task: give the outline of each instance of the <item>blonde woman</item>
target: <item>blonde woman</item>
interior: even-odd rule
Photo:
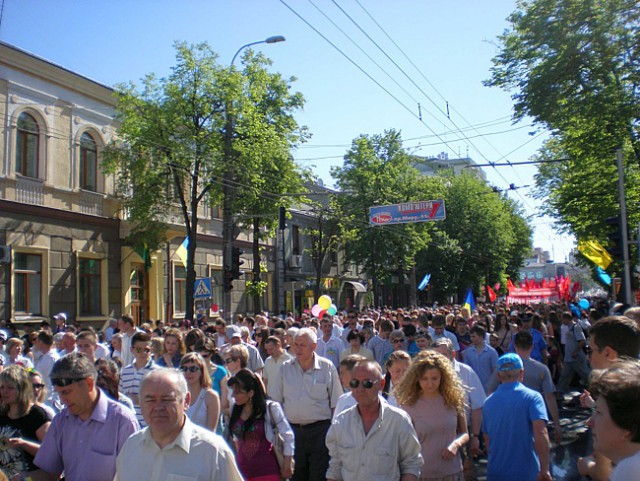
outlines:
[[[33,460],[50,425],[50,421],[44,409],[34,404],[34,396],[30,374],[24,367],[17,365],[12,365],[0,372],[0,440],[0,469],[10,479],[22,472],[34,471],[38,468],[33,464]]]
[[[7,340],[5,348],[9,358],[9,365],[18,365],[22,366],[26,368],[33,368],[33,364],[31,360],[27,357],[22,355],[23,350],[24,346],[24,342],[18,338],[11,338]]]
[[[424,463],[420,477],[420,481],[464,481],[462,461],[460,451],[469,440],[465,411],[465,394],[460,381],[450,361],[444,356],[433,351],[422,351],[415,358],[396,389],[396,396],[400,407],[406,411],[411,417],[419,439]]]
[[[180,368],[186,380],[190,395],[190,404],[186,414],[192,422],[215,432],[217,427],[220,414],[220,400],[217,394],[212,388],[212,382],[207,370],[205,362],[201,355],[193,352],[185,355],[182,359],[180,364]]]
[[[165,332],[164,339],[164,347],[165,353],[156,362],[158,366],[165,367],[171,367],[178,368],[180,365],[180,361],[186,350],[182,332],[178,329],[174,328],[170,328]]]

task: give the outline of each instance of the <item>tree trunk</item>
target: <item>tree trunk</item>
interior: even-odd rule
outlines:
[[[253,282],[256,283],[261,281],[260,259],[259,242],[260,237],[259,226],[260,228],[259,219],[257,217],[253,219],[253,243],[252,247],[253,265]],[[254,291],[253,296],[253,306],[254,314],[257,314],[261,312],[261,297],[258,293]]]

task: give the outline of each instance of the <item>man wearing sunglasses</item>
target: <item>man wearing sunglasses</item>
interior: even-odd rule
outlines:
[[[149,372],[159,367],[152,361],[151,346],[151,336],[145,332],[137,332],[131,339],[132,344],[131,351],[134,360],[132,363],[122,368],[119,384],[119,392],[126,395],[133,401],[136,415],[141,427],[146,426],[141,412],[139,398],[139,389],[142,378]]]
[[[338,480],[348,481],[381,480],[406,481],[417,480],[422,466],[421,448],[410,418],[404,411],[389,405],[380,395],[385,381],[378,363],[368,361],[357,363],[351,374],[350,387],[357,404],[337,415],[327,434],[326,441],[330,456],[329,468],[326,475],[327,481]]]
[[[139,425],[133,412],[129,409],[116,401],[111,400],[107,395],[96,387],[97,372],[94,366],[84,354],[74,352],[63,357],[54,364],[50,376],[54,389],[66,406],[59,414],[55,416],[33,463],[42,470],[35,475],[33,479],[57,480],[64,471],[66,481],[112,481],[115,474],[115,464],[117,455],[129,436],[139,430]]]

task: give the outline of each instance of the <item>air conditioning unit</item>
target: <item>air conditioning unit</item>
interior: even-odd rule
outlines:
[[[289,267],[292,268],[301,268],[302,266],[302,255],[291,255],[289,259]]]
[[[1,247],[0,245],[0,264],[7,264],[11,262],[11,247],[6,245],[2,245]]]

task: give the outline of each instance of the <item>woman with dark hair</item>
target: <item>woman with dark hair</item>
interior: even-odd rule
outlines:
[[[506,314],[502,312],[497,314],[495,325],[493,332],[495,334],[498,336],[498,341],[497,346],[504,352],[508,352],[513,333]]]
[[[340,354],[340,360],[344,359],[346,356],[354,354],[359,355],[364,357],[370,361],[374,361],[373,352],[363,346],[365,340],[363,334],[357,330],[353,330],[348,332],[347,340],[351,346],[342,351]]]
[[[106,359],[99,359],[94,363],[98,374],[96,381],[97,387],[103,390],[110,398],[131,409],[132,412],[135,412],[133,401],[127,396],[119,392],[119,388],[120,372],[117,364],[113,360],[104,358]]]
[[[50,421],[44,409],[34,403],[34,397],[31,379],[27,370],[19,365],[10,365],[0,373],[0,469],[10,479],[22,472],[33,471],[39,469],[33,464],[33,460],[50,425]]]
[[[266,341],[270,334],[269,328],[266,326],[256,326],[254,333],[254,339],[256,343],[255,347],[259,350],[260,356],[264,362],[269,356],[266,350]]]
[[[239,468],[246,481],[278,481],[291,477],[293,473],[294,435],[281,407],[277,402],[267,401],[263,384],[259,377],[247,369],[240,369],[228,382],[228,386],[233,389],[234,404],[229,421],[229,430],[233,437],[236,447],[236,460]],[[273,446],[274,436],[274,423],[284,440],[284,464],[281,470],[278,465]]]
[[[170,328],[166,330],[164,338],[164,347],[165,353],[156,362],[159,367],[171,367],[178,368],[180,365],[180,361],[186,350],[182,332],[178,329],[174,328]]]
[[[184,342],[187,354],[195,351],[195,346],[199,340],[206,338],[202,330],[198,328],[193,329],[189,330],[186,334],[184,338]]]

